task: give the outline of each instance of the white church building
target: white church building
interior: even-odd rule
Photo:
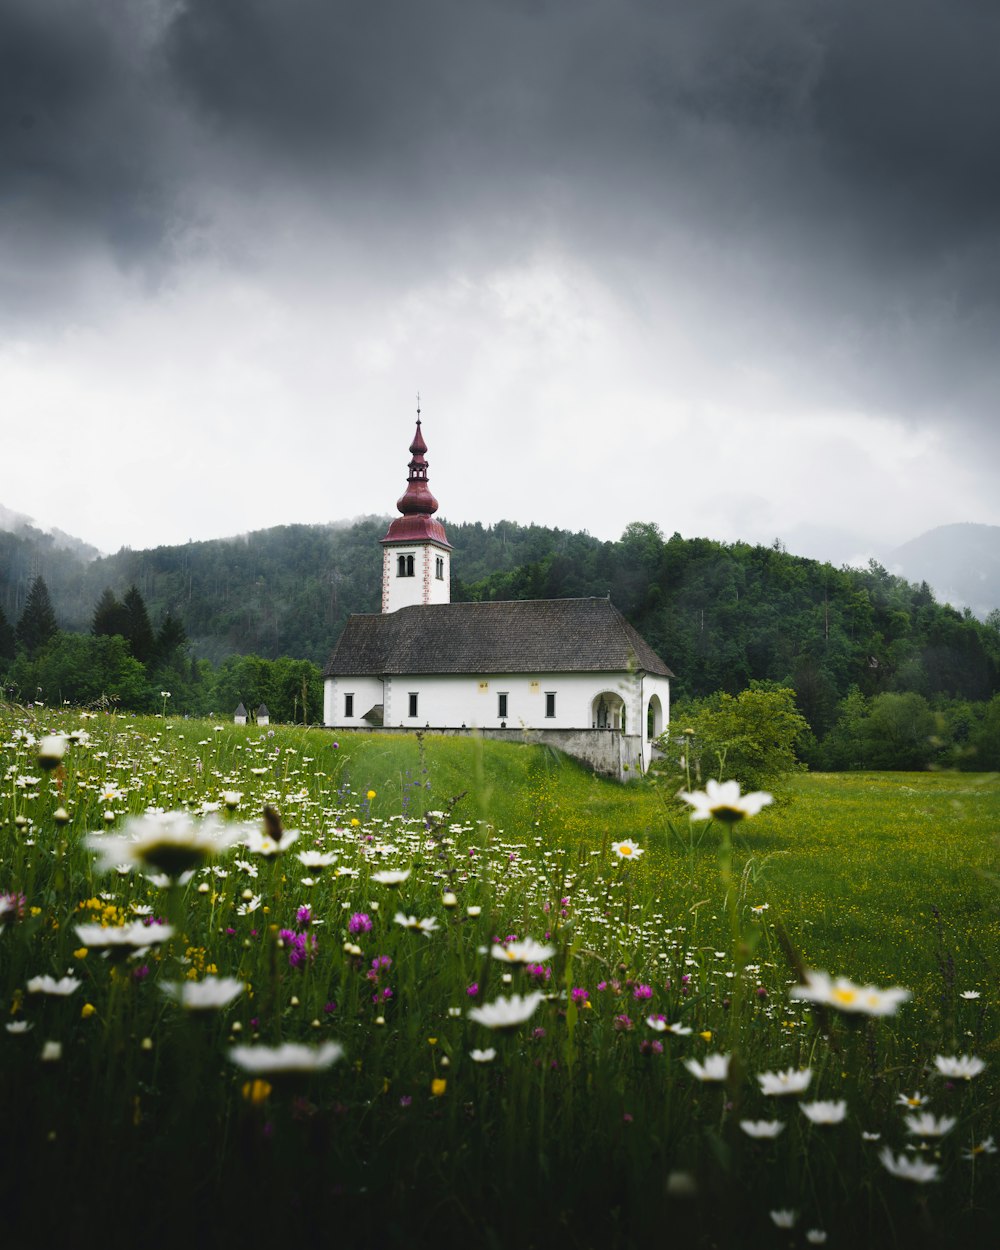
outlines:
[[[653,739],[665,729],[669,714],[670,670],[607,598],[451,603],[450,594],[451,547],[442,524],[433,517],[439,505],[429,490],[425,445],[418,413],[406,491],[396,505],[401,515],[391,522],[383,540],[382,613],[350,616],[324,670],[324,724],[339,729],[465,733],[476,730],[492,738],[546,742],[585,761],[597,771],[621,777],[635,776],[649,767]]]

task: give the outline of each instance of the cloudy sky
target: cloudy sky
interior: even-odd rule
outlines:
[[[1000,337],[1000,10],[988,0],[296,0],[6,0],[0,10],[0,503],[110,551],[389,511],[403,488],[417,391],[421,392],[431,483],[445,520],[531,521],[616,538],[630,520],[656,521],[666,533],[769,542],[840,563],[883,551],[940,523],[1000,521],[997,349]]]

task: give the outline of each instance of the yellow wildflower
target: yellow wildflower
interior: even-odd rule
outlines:
[[[86,1019],[96,1014],[97,1010],[93,1004],[88,1002],[83,1005],[80,1015],[82,1019]]]
[[[259,1105],[266,1101],[272,1091],[272,1085],[267,1081],[259,1078],[244,1083],[241,1090],[243,1099],[255,1105]]]
[[[431,1094],[435,1097],[440,1097],[445,1094],[447,1086],[447,1081],[443,1078],[434,1078],[431,1083]]]

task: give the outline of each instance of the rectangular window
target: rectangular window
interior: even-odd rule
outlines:
[[[546,692],[545,697],[545,714],[546,718],[554,718],[556,714],[556,692]]]
[[[410,692],[408,696],[409,704],[408,717],[416,717],[418,714],[418,693]]]
[[[353,718],[354,714],[353,710],[354,702],[354,697],[353,693],[344,694],[344,718]]]
[[[436,557],[436,577],[439,581],[444,579],[444,557]]]
[[[508,693],[498,693],[498,717],[501,719],[506,719],[508,715]]]

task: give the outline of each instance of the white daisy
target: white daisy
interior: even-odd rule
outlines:
[[[777,1096],[797,1094],[804,1091],[810,1085],[812,1074],[810,1069],[796,1069],[790,1068],[780,1072],[767,1072],[758,1074],[757,1078],[763,1094]]]
[[[695,792],[680,792],[678,797],[693,807],[691,820],[716,819],[729,824],[757,814],[774,800],[770,794],[758,791],[741,796],[739,783],[734,780],[723,782],[708,780],[705,791]]]

